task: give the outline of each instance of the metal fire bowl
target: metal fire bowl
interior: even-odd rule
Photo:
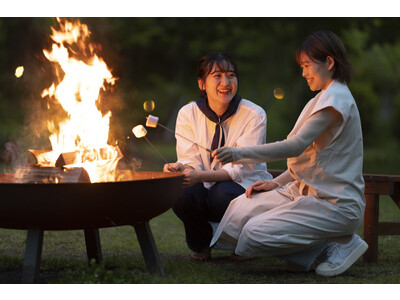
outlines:
[[[178,198],[182,187],[183,175],[179,174],[158,172],[132,172],[133,180],[127,181],[99,183],[68,183],[30,184],[13,183],[14,174],[0,174],[0,227],[12,229],[30,229],[34,228],[46,230],[67,230],[99,228],[128,225],[133,225],[139,222],[146,222],[168,210]]]

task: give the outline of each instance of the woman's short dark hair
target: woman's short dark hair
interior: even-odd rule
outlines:
[[[299,65],[301,65],[302,54],[306,54],[309,58],[315,62],[325,62],[328,56],[333,58],[335,62],[332,78],[344,83],[349,84],[353,70],[351,63],[350,63],[346,49],[338,36],[332,32],[328,31],[318,31],[309,35],[298,48],[296,54],[296,60]]]
[[[200,58],[198,65],[197,78],[204,82],[206,78],[211,72],[215,63],[219,69],[223,72],[233,71],[237,78],[239,84],[239,75],[237,66],[235,62],[227,53],[221,52],[212,52]],[[205,98],[206,94],[205,90],[200,90],[200,96]],[[233,70],[230,69],[232,66]]]

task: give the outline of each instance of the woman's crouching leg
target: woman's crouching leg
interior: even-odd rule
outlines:
[[[227,245],[236,246],[238,240],[243,228],[250,219],[256,216],[279,206],[290,202],[291,201],[274,190],[268,192],[260,193],[252,196],[252,198],[248,198],[243,194],[231,201],[217,229],[211,242],[211,247],[218,241],[222,242]]]
[[[306,266],[312,263],[315,259],[323,250],[329,238],[333,236],[338,236],[345,229],[346,221],[341,215],[335,206],[331,204],[313,197],[304,197],[302,199],[283,205],[264,213],[250,219],[243,228],[239,237],[235,253],[239,255],[252,257],[263,256],[277,256],[289,261]]]

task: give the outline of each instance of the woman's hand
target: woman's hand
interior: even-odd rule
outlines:
[[[184,187],[188,187],[199,182],[202,182],[201,177],[201,171],[190,169],[192,168],[188,168],[183,171],[184,177],[183,185]]]
[[[247,198],[251,198],[251,195],[254,194],[265,191],[269,191],[279,186],[279,185],[271,180],[269,181],[258,181],[253,184],[247,188],[245,193]]]
[[[238,159],[238,148],[228,147],[223,147],[213,151],[212,156],[214,158],[223,165],[234,161]]]
[[[170,163],[164,165],[163,170],[165,172],[182,173],[184,176],[183,183],[183,187],[187,187],[199,182],[201,182],[201,171],[195,170],[193,168],[186,166],[186,168],[183,164],[179,163]]]
[[[163,170],[165,172],[183,172],[184,170],[184,166],[180,163],[169,163],[164,165]]]

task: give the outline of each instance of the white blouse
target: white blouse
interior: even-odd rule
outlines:
[[[210,153],[198,146],[177,135],[176,134],[177,143],[176,147],[178,162],[192,167],[196,170],[217,170],[222,169],[226,170],[232,179],[246,189],[250,185],[259,180],[271,180],[272,176],[267,171],[267,167],[265,162],[261,163],[231,164],[222,165],[210,157]],[[267,119],[265,111],[259,106],[248,100],[242,99],[235,114],[221,124],[225,135],[225,146],[234,147],[246,147],[264,144],[266,141],[266,127]],[[195,102],[191,102],[180,109],[177,119],[176,126],[176,132],[181,135],[203,147],[210,148],[214,134],[216,124],[208,119],[201,111]],[[204,186],[208,189],[216,182],[204,182]]]

